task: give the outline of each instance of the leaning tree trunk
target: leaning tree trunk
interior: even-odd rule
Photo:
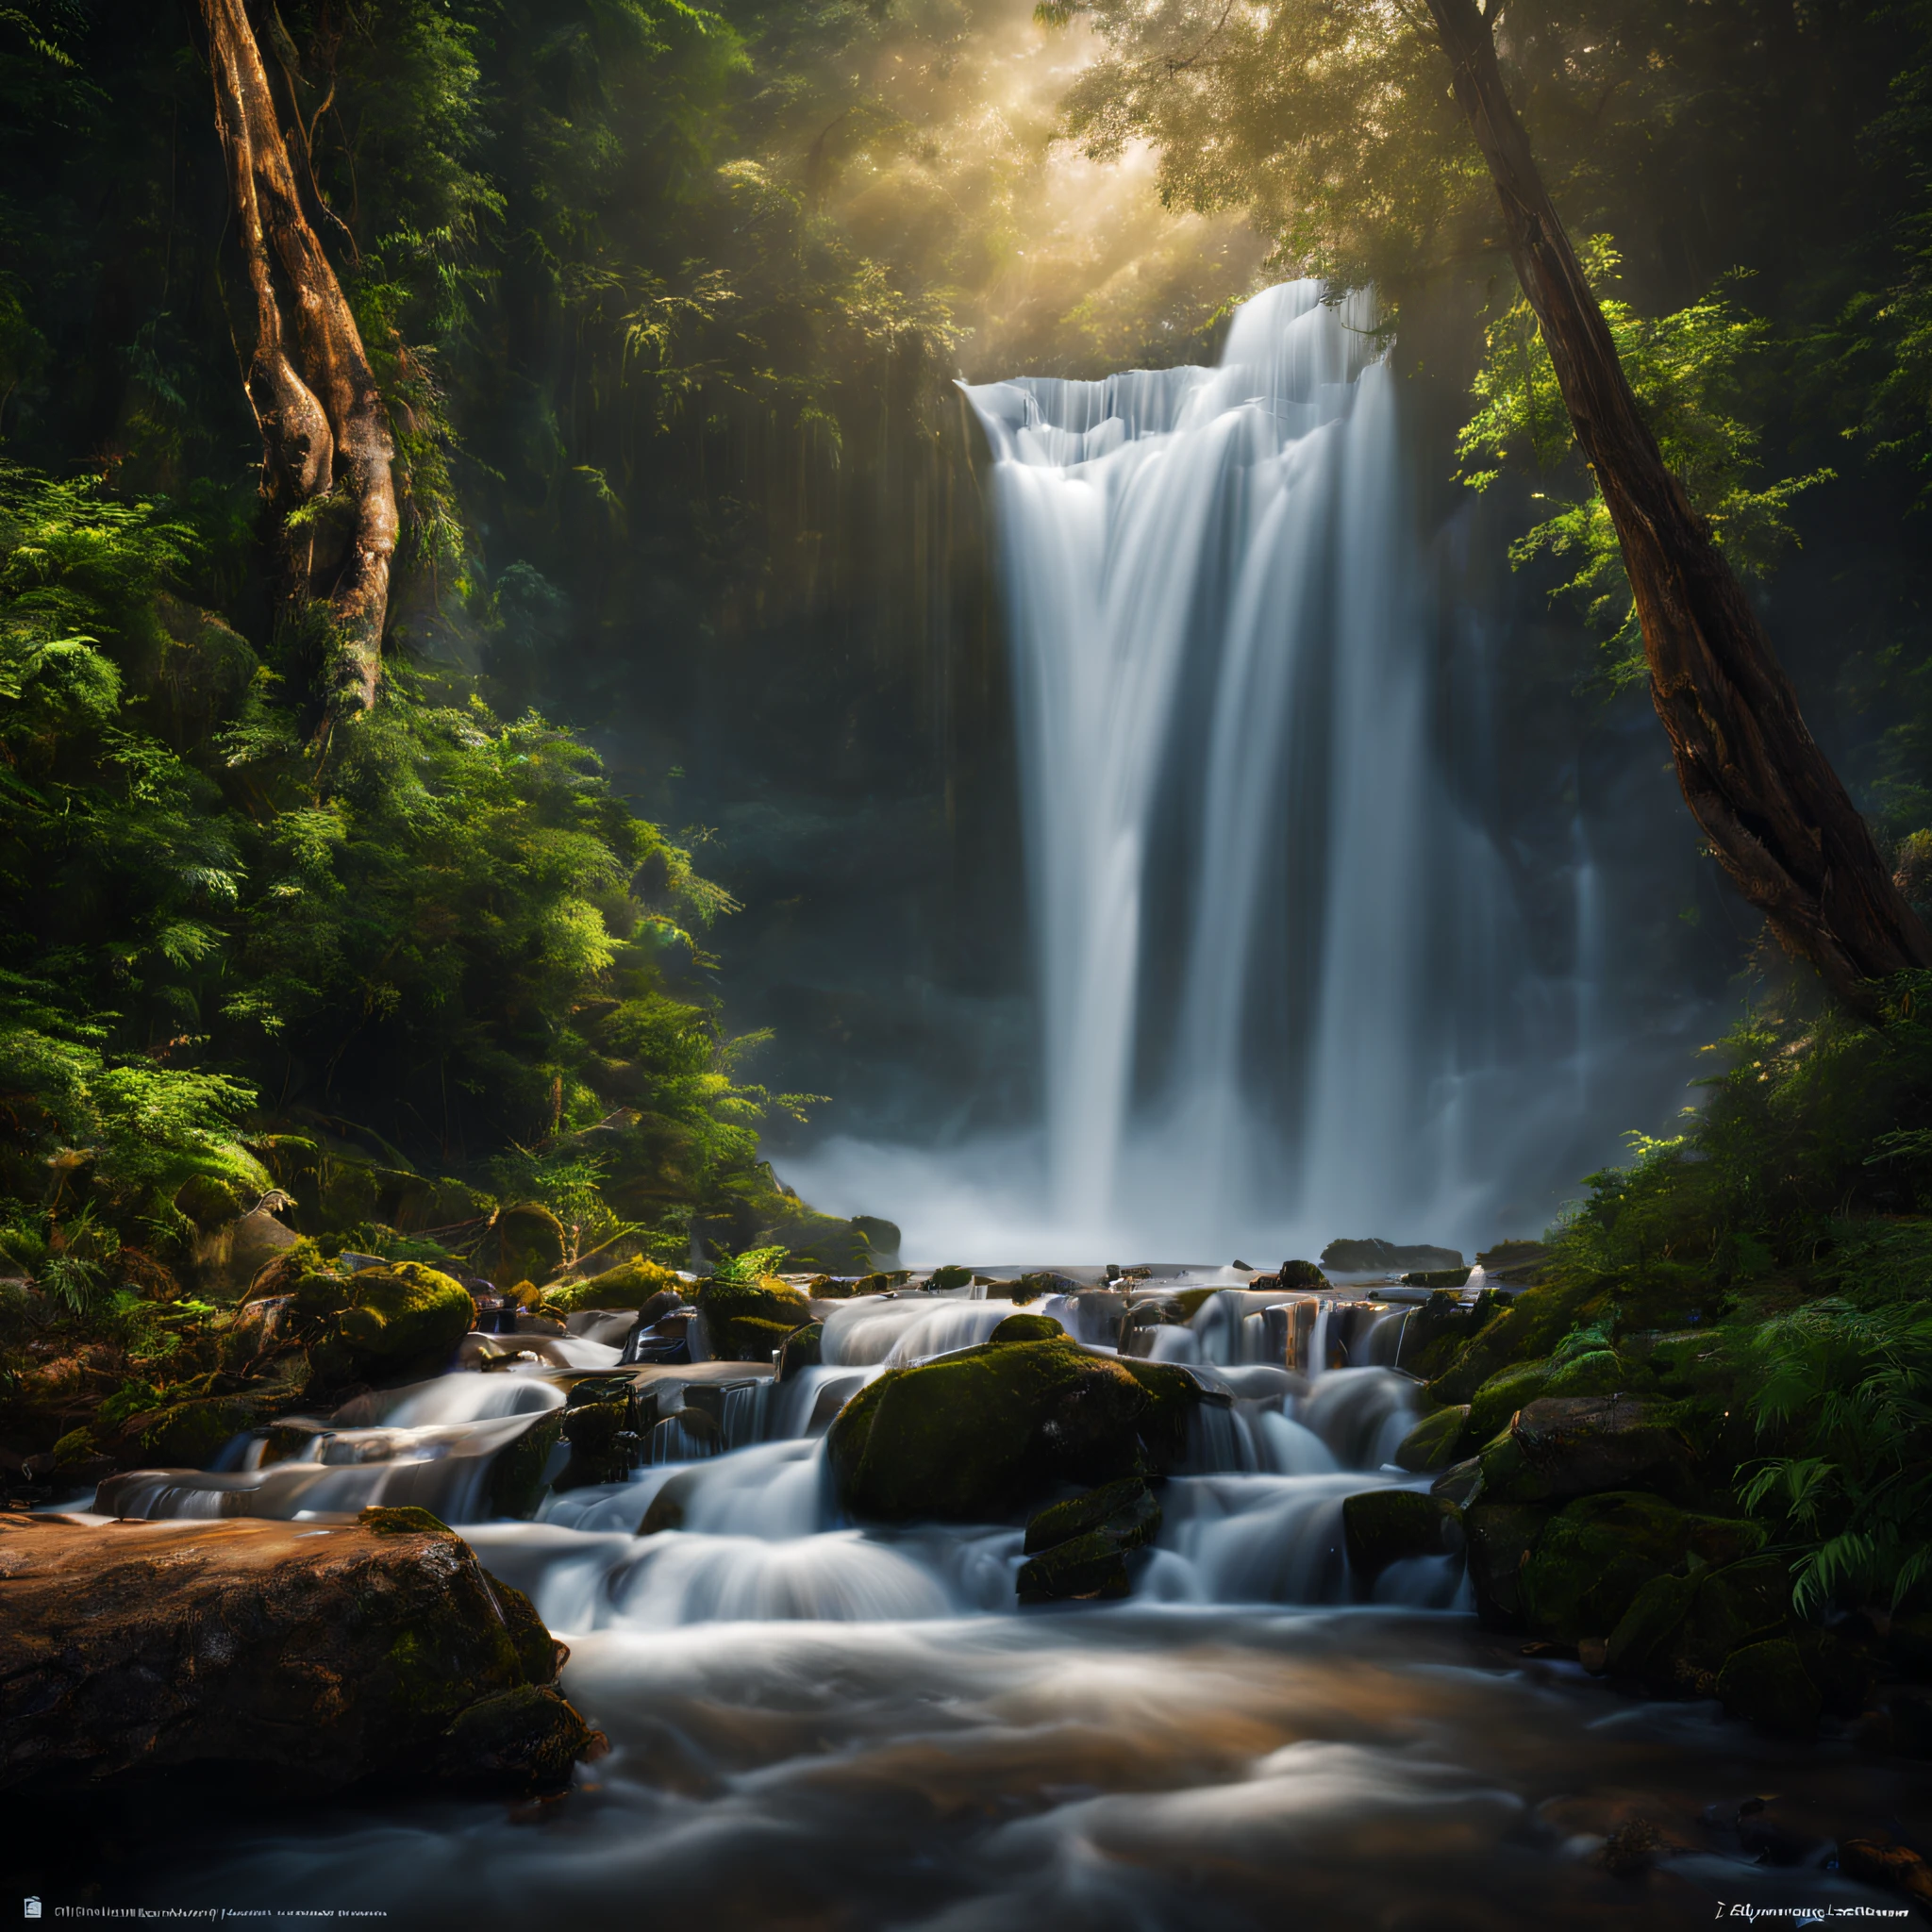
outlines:
[[[319,612],[327,628],[322,676],[325,717],[330,724],[373,706],[380,677],[380,653],[397,520],[391,469],[393,447],[381,398],[352,312],[303,208],[244,0],[200,0],[208,33],[217,124],[229,168],[243,252],[256,305],[256,341],[245,382],[264,441],[263,493],[280,517],[287,594],[299,619]]]
[[[1867,1017],[1878,1016],[1876,979],[1905,968],[1932,965],[1932,940],[1895,885],[1865,824],[1802,719],[1795,694],[1735,575],[1663,459],[1635,399],[1601,312],[1540,177],[1529,142],[1504,87],[1489,21],[1472,0],[1427,0],[1453,73],[1455,92],[1492,174],[1518,276],[1540,322],[1567,409],[1617,530],[1642,631],[1653,701],[1672,741],[1681,790],[1722,863],[1790,950],[1810,960],[1838,999]]]

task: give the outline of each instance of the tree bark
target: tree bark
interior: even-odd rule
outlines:
[[[373,707],[380,679],[381,647],[397,521],[392,475],[393,447],[382,401],[352,312],[303,207],[244,0],[200,0],[208,34],[217,125],[229,168],[243,253],[256,304],[258,331],[245,383],[264,441],[263,494],[280,515],[287,594],[299,619],[319,608],[327,620],[321,684],[325,719],[331,724]],[[293,356],[284,304],[293,312]]]
[[[1538,318],[1576,436],[1614,521],[1641,625],[1653,702],[1671,740],[1683,795],[1723,865],[1789,950],[1808,959],[1840,1001],[1869,1019],[1880,1017],[1878,979],[1906,968],[1932,966],[1932,938],[1899,891],[1863,820],[1804,723],[1794,691],[1740,584],[1663,458],[1628,383],[1605,321],[1542,184],[1527,137],[1505,90],[1489,20],[1472,0],[1427,0],[1465,113],[1494,180],[1517,276]]]

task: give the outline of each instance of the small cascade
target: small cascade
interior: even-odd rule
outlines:
[[[986,1341],[1013,1308],[1011,1302],[915,1293],[899,1296],[862,1297],[839,1304],[824,1319],[820,1350],[822,1364],[836,1367],[905,1366]]]

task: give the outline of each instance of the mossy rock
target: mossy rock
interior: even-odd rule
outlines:
[[[936,1291],[952,1291],[970,1286],[973,1273],[968,1267],[949,1264],[933,1269],[928,1278],[927,1286]]]
[[[490,1466],[486,1493],[491,1514],[522,1519],[532,1517],[548,1490],[548,1474],[555,1453],[562,1442],[563,1410],[554,1409],[541,1415],[496,1454]]]
[[[561,1437],[570,1446],[570,1458],[551,1486],[558,1491],[596,1484],[619,1484],[627,1479],[641,1454],[634,1407],[627,1382],[613,1391],[604,1382],[575,1387],[560,1420]]]
[[[438,1765],[440,1776],[456,1785],[481,1782],[492,1788],[507,1786],[534,1793],[558,1790],[569,1785],[576,1760],[597,1754],[605,1741],[557,1690],[547,1686],[525,1685],[478,1700],[462,1710],[442,1735]]]
[[[1457,1290],[1466,1286],[1473,1271],[1467,1265],[1452,1268],[1414,1271],[1403,1274],[1402,1285],[1435,1290]]]
[[[1469,1407],[1460,1405],[1446,1407],[1423,1418],[1403,1441],[1393,1455],[1397,1466],[1413,1474],[1434,1473],[1449,1466],[1465,1433],[1470,1414]]]
[[[452,1536],[456,1533],[432,1512],[416,1506],[369,1506],[359,1511],[357,1520],[361,1526],[376,1535],[430,1534]]]
[[[789,1376],[805,1368],[822,1365],[823,1323],[811,1322],[801,1327],[791,1330],[781,1345],[778,1371],[781,1377]]]
[[[1511,1424],[1510,1434],[1526,1465],[1547,1484],[1549,1494],[1559,1498],[1642,1487],[1672,1495],[1681,1495],[1690,1480],[1693,1453],[1670,1406],[1633,1396],[1545,1396],[1524,1403]]]
[[[1452,1503],[1427,1493],[1385,1487],[1347,1497],[1342,1507],[1344,1538],[1350,1566],[1358,1578],[1369,1582],[1394,1562],[1419,1557],[1435,1557],[1458,1553],[1464,1545],[1460,1510]]]
[[[1467,1544],[1467,1569],[1479,1615],[1488,1623],[1512,1628],[1521,1623],[1524,1611],[1521,1588],[1522,1573],[1553,1512],[1548,1507],[1533,1504],[1484,1502],[1464,1510],[1463,1524]]]
[[[544,1283],[561,1268],[568,1247],[568,1237],[558,1215],[539,1203],[525,1202],[507,1207],[499,1212],[481,1248],[488,1263],[484,1272],[502,1290],[522,1282]]]
[[[754,1284],[712,1279],[699,1286],[694,1301],[709,1355],[713,1359],[767,1362],[793,1330],[804,1326],[812,1319],[807,1297],[772,1276],[761,1276]]]
[[[1281,1290],[1309,1289],[1319,1291],[1328,1287],[1327,1277],[1317,1263],[1301,1257],[1284,1262],[1278,1272],[1277,1282]]]
[[[1624,1492],[1584,1497],[1571,1503],[1546,1524],[1520,1577],[1522,1607],[1528,1624],[1540,1636],[1573,1645],[1585,1638],[1608,1639],[1646,1583],[1678,1567],[1690,1548],[1690,1522],[1682,1512],[1652,1494]]]
[[[601,1274],[553,1285],[544,1291],[544,1302],[563,1314],[584,1309],[641,1310],[658,1295],[668,1292],[682,1297],[687,1290],[675,1271],[642,1257],[622,1263]]]
[[[1773,1639],[1745,1646],[1729,1656],[1717,1676],[1714,1690],[1727,1713],[1775,1734],[1804,1738],[1814,1733],[1823,1706],[1819,1691],[1807,1674],[1797,1643],[1786,1639]]]
[[[1430,1394],[1441,1403],[1470,1402],[1483,1385],[1507,1368],[1541,1359],[1568,1334],[1595,1291],[1590,1285],[1552,1285],[1527,1289],[1507,1304],[1498,1298],[1489,1321],[1458,1351],[1450,1366],[1430,1384]]]
[[[244,1400],[227,1396],[212,1396],[165,1404],[132,1424],[142,1459],[158,1467],[200,1469],[209,1466],[227,1442],[255,1421],[256,1410]]]
[[[1499,1431],[1507,1427],[1514,1415],[1526,1404],[1543,1393],[1550,1374],[1547,1363],[1540,1360],[1505,1369],[1484,1383],[1469,1401],[1469,1432],[1475,1440],[1487,1442]]]
[[[841,1506],[856,1518],[885,1522],[999,1520],[1058,1481],[1102,1483],[1139,1473],[1143,1466],[1165,1470],[1185,1451],[1188,1417],[1201,1397],[1193,1379],[1172,1366],[1091,1357],[1062,1336],[1052,1340],[986,1344],[918,1367],[890,1372],[859,1391],[836,1418],[827,1441]]]
[[[1468,1304],[1455,1291],[1438,1291],[1405,1318],[1401,1335],[1401,1366],[1425,1382],[1442,1374],[1463,1346],[1483,1330],[1497,1312],[1508,1305],[1507,1298],[1489,1290]],[[1457,1404],[1467,1402],[1467,1396],[1457,1396]]]
[[[1121,1598],[1128,1595],[1131,1586],[1124,1554],[1105,1530],[1095,1530],[1058,1544],[1024,1563],[1016,1580],[1016,1592],[1021,1602],[1069,1601]]]
[[[1058,1339],[1063,1337],[1065,1332],[1060,1324],[1049,1317],[1017,1312],[1004,1319],[993,1331],[989,1339],[991,1343],[1004,1343]]]
[[[1046,1507],[1029,1520],[1023,1546],[1024,1555],[1032,1556],[1104,1528],[1123,1551],[1141,1546],[1158,1532],[1163,1512],[1144,1478],[1132,1476],[1097,1488],[1087,1494]]]
[[[1555,1366],[1541,1392],[1552,1397],[1580,1395],[1611,1395],[1651,1382],[1648,1374],[1626,1360],[1613,1349],[1602,1348],[1579,1354]]]
[[[448,1275],[417,1262],[401,1262],[381,1268],[360,1270],[347,1281],[348,1304],[335,1318],[335,1337],[349,1349],[358,1372],[373,1382],[405,1380],[439,1373],[468,1331],[474,1318],[474,1304],[468,1291]]]

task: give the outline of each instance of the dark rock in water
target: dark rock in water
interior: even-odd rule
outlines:
[[[1452,1270],[1465,1266],[1460,1252],[1429,1244],[1399,1245],[1377,1238],[1340,1239],[1329,1242],[1321,1253],[1321,1267],[1333,1273],[1376,1273],[1398,1274],[1407,1271]]]
[[[1023,1553],[1031,1556],[1105,1527],[1123,1550],[1139,1547],[1157,1533],[1162,1517],[1159,1505],[1146,1482],[1138,1475],[1102,1486],[1086,1495],[1050,1506],[1028,1520]]]
[[[1516,1415],[1509,1433],[1527,1467],[1546,1485],[1546,1495],[1560,1499],[1640,1485],[1675,1493],[1692,1460],[1691,1446],[1657,1404],[1634,1397],[1546,1397],[1526,1403]]]
[[[1291,1259],[1282,1263],[1275,1279],[1281,1290],[1309,1289],[1320,1290],[1328,1286],[1326,1276],[1316,1263],[1304,1259]]]
[[[841,1410],[826,1439],[841,1507],[857,1518],[885,1522],[998,1520],[1057,1482],[1101,1483],[1174,1464],[1186,1450],[1188,1414],[1200,1399],[1199,1386],[1185,1372],[1168,1365],[1113,1360],[1087,1354],[1063,1338],[982,1344],[920,1366],[888,1373],[861,1389]]]
[[[1932,1867],[1917,1852],[1906,1845],[1868,1839],[1840,1840],[1837,1846],[1840,1868],[1845,1874],[1865,1883],[1890,1888],[1932,1906]]]
[[[1393,1458],[1398,1466],[1414,1474],[1433,1473],[1447,1467],[1463,1435],[1470,1414],[1468,1405],[1450,1406],[1422,1419],[1397,1447]]]
[[[1467,1285],[1473,1271],[1464,1264],[1447,1268],[1406,1271],[1400,1278],[1403,1286],[1450,1291],[1459,1290]]]
[[[971,1268],[956,1265],[944,1265],[932,1270],[925,1286],[936,1291],[951,1291],[969,1286],[973,1279]]]
[[[470,1293],[451,1276],[419,1263],[400,1262],[358,1270],[345,1280],[317,1273],[304,1277],[294,1295],[293,1312],[323,1337],[309,1350],[311,1371],[325,1385],[359,1381],[377,1387],[425,1379],[441,1373],[475,1320],[475,1308]]]
[[[559,1491],[590,1485],[625,1482],[640,1457],[641,1432],[630,1381],[621,1376],[575,1383],[560,1420],[561,1437],[570,1446],[570,1459],[551,1486]]]
[[[782,1380],[807,1368],[822,1365],[823,1323],[811,1322],[799,1328],[792,1330],[781,1347],[777,1370],[778,1377]]]
[[[994,1343],[1059,1339],[1065,1331],[1052,1317],[1017,1313],[1004,1319],[988,1339]]]
[[[1452,1503],[1424,1492],[1388,1488],[1355,1494],[1344,1500],[1342,1510],[1345,1541],[1350,1566],[1359,1579],[1370,1581],[1392,1563],[1407,1558],[1459,1554],[1464,1542],[1460,1510]]]
[[[769,1363],[793,1330],[806,1326],[812,1317],[807,1297],[769,1276],[752,1284],[712,1279],[698,1290],[695,1304],[709,1355],[712,1359]]]
[[[1774,1639],[1748,1645],[1731,1655],[1717,1676],[1715,1691],[1727,1712],[1770,1731],[1791,1736],[1807,1736],[1815,1730],[1822,1707],[1819,1691],[1806,1674],[1797,1645],[1787,1639]]]
[[[551,1475],[563,1452],[562,1410],[553,1409],[533,1419],[531,1425],[498,1451],[491,1463],[486,1484],[490,1513],[517,1518],[531,1518],[547,1491]]]
[[[291,1790],[328,1790],[369,1778],[481,1780],[518,1789],[559,1785],[598,1740],[554,1688],[560,1654],[525,1597],[484,1573],[468,1546],[448,1531],[263,1521],[118,1523],[105,1527],[15,1517],[0,1519],[0,1565],[8,1614],[0,1628],[0,1789],[83,1790],[197,1762],[249,1767],[265,1782]]]
[[[1537,1505],[1482,1503],[1464,1511],[1463,1524],[1467,1544],[1467,1569],[1479,1614],[1486,1622],[1510,1627],[1522,1622],[1524,1610],[1521,1590],[1522,1573],[1552,1511]]]
[[[1131,1590],[1124,1554],[1103,1528],[1071,1540],[1028,1560],[1020,1571],[1015,1587],[1021,1602],[1124,1597]]]
[[[1124,1557],[1152,1540],[1161,1522],[1160,1507],[1145,1482],[1134,1476],[1104,1486],[1084,1496],[1049,1507],[1030,1520],[1024,1546],[1031,1559],[1021,1568],[1015,1586],[1021,1601],[1075,1600],[1125,1595],[1129,1585]]]

